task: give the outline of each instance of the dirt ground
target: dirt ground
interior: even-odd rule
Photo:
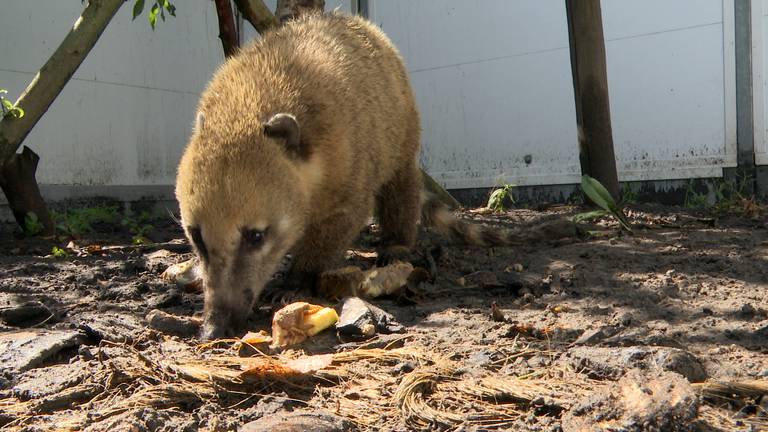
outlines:
[[[91,234],[74,242],[75,249],[64,248],[68,240],[15,239],[7,226],[0,239],[0,430],[47,430],[189,431],[200,430],[530,430],[534,431],[585,430],[768,430],[768,398],[753,387],[766,386],[768,379],[768,232],[765,216],[715,215],[671,207],[636,206],[628,212],[635,233],[624,235],[609,217],[584,224],[588,237],[510,247],[481,248],[445,244],[433,235],[422,235],[414,261],[437,276],[396,296],[369,300],[403,324],[405,331],[358,342],[340,341],[331,329],[289,350],[267,352],[280,359],[333,353],[331,367],[296,377],[260,376],[258,380],[228,379],[215,374],[242,369],[246,353],[234,351],[231,342],[203,347],[189,331],[147,327],[146,314],[156,309],[181,317],[202,314],[202,296],[192,288],[181,288],[159,277],[168,266],[192,257],[173,222],[157,222],[148,237],[162,246],[131,247],[129,235],[119,231]],[[514,210],[495,215],[480,210],[463,212],[466,218],[493,225],[517,227],[584,212],[578,207],[560,206],[536,210]],[[250,321],[252,330],[269,329],[274,305],[261,303]],[[750,388],[731,388],[718,397],[707,385],[750,382]],[[372,250],[375,234],[364,234],[357,252]],[[371,267],[366,254],[350,254],[350,264]],[[68,253],[57,258],[50,253],[55,244]],[[638,400],[629,387],[639,387]]]

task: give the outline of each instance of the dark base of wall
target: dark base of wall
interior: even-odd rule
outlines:
[[[147,210],[154,215],[161,217],[178,213],[178,205],[175,199],[173,186],[169,185],[155,186],[80,186],[58,185],[40,185],[41,192],[50,209],[56,211],[62,211],[71,207],[84,207],[100,205],[118,205],[125,211],[139,213]],[[10,222],[15,221],[4,197],[0,192],[0,222]]]
[[[724,178],[712,178],[683,180],[628,182],[621,184],[627,200],[642,203],[656,203],[668,205],[684,205],[688,203],[705,201],[711,205],[724,193],[737,191],[744,196],[756,196],[761,200],[768,198],[768,167],[724,169]],[[141,211],[147,210],[159,216],[179,213],[173,185],[149,186],[85,186],[41,185],[42,194],[53,210],[60,210],[73,206],[78,207],[101,204],[121,204],[126,210]],[[550,204],[579,203],[584,201],[579,185],[552,185],[548,186],[521,186],[513,189],[514,203],[506,203],[513,207],[537,207]],[[484,207],[493,188],[451,189],[451,194],[466,207]],[[12,215],[0,193],[0,221],[13,221]]]
[[[656,203],[666,205],[685,205],[704,201],[712,205],[719,197],[737,192],[746,197],[753,195],[764,201],[768,196],[768,167],[760,167],[750,172],[739,170],[726,170],[724,178],[708,178],[684,180],[659,180],[622,183],[623,199],[639,203]],[[521,186],[513,189],[514,203],[506,203],[514,207],[535,207],[550,204],[581,203],[584,199],[579,185],[534,186]],[[493,188],[466,189],[450,190],[451,194],[466,207],[476,207],[485,206]]]

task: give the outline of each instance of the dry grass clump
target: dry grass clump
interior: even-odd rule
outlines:
[[[362,431],[404,427],[434,430],[451,430],[463,425],[477,426],[483,429],[508,429],[532,412],[557,418],[579,399],[604,390],[613,382],[597,381],[565,367],[549,366],[523,376],[504,375],[497,366],[520,356],[553,354],[544,348],[515,344],[496,350],[502,357],[483,367],[469,368],[456,353],[437,352],[413,345],[396,348],[360,348],[332,354],[309,356],[293,350],[278,356],[237,357],[231,350],[201,350],[175,343],[173,356],[160,351],[141,352],[129,345],[104,343],[109,355],[90,362],[88,376],[80,382],[51,396],[25,401],[10,397],[0,399],[0,418],[5,417],[5,429],[13,430],[32,425],[45,426],[52,430],[80,430],[89,424],[140,408],[193,410],[207,401],[227,406],[256,400],[257,396],[283,392],[313,408],[321,408],[352,420]],[[733,383],[712,382],[693,385],[707,403],[701,407],[699,419],[712,427],[729,430],[768,428],[768,418],[759,403],[768,396],[768,382],[764,380]]]

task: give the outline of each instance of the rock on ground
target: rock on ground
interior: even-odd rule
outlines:
[[[688,381],[679,374],[671,372],[648,372],[633,370],[618,382],[608,393],[594,394],[578,402],[563,416],[562,427],[564,432],[590,431],[633,432],[669,432],[694,430],[692,422],[698,414],[698,397]]]

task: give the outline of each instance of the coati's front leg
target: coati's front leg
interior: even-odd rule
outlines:
[[[417,224],[420,212],[421,173],[417,165],[413,163],[406,166],[397,172],[391,181],[383,186],[377,195],[377,203],[381,233],[381,242],[378,261],[379,264],[387,264],[395,260],[406,258],[415,242],[417,233]]]
[[[368,203],[356,203],[351,206],[340,205],[340,210],[323,220],[312,223],[306,228],[303,238],[292,250],[293,260],[291,267],[285,277],[284,290],[294,290],[306,288],[312,289],[316,287],[317,279],[322,272],[340,267],[343,263],[344,253],[366,224],[373,202],[372,198]]]

